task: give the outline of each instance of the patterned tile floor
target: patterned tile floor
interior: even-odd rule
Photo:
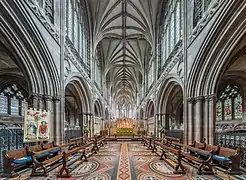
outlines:
[[[73,178],[66,178],[69,179],[92,180],[222,180],[226,179],[235,180],[239,179],[240,180],[246,179],[246,175],[234,176],[229,176],[219,171],[215,171],[216,175],[210,176],[206,176],[204,175],[200,176],[196,175],[196,169],[189,167],[188,173],[184,175],[182,174],[173,174],[173,169],[166,163],[162,159],[162,162],[157,155],[149,150],[139,142],[117,141],[119,142],[109,142],[103,147],[101,147],[99,153],[95,154],[91,157],[90,157],[88,162],[84,162],[77,167],[71,174]],[[24,179],[35,179],[39,180],[48,179],[52,180],[61,179],[56,177],[60,168],[59,166],[58,168],[49,173],[49,177],[37,178],[30,178],[30,169],[26,169],[22,172],[21,172],[19,177],[14,179],[26,180]]]

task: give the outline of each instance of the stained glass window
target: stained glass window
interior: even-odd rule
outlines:
[[[0,95],[0,114],[7,114],[8,112],[8,100],[7,96],[5,96],[2,92]]]
[[[232,105],[231,100],[232,99],[228,98],[224,101],[224,109],[225,115],[224,113],[225,119],[226,120],[231,120],[232,118]]]
[[[72,40],[73,34],[73,11],[72,2],[73,1],[69,0],[68,7],[68,36],[70,39],[71,40]]]
[[[0,89],[0,114],[8,114],[10,113],[12,115],[23,115],[24,110],[23,107],[23,102],[25,102],[25,98],[24,96],[17,86],[18,85],[13,84],[12,86],[8,86],[2,89]]]
[[[27,103],[24,99],[24,101],[22,101],[21,110],[21,115],[24,116],[25,109],[27,109]]]
[[[178,1],[176,5],[176,17],[175,18],[176,22],[175,23],[176,27],[175,31],[176,31],[175,33],[176,37],[175,35],[176,39],[175,37],[176,41],[175,39],[175,44],[179,41],[180,37],[180,2]]]
[[[162,42],[164,48],[162,48],[163,52],[163,60],[161,61],[165,61],[168,58],[170,54],[173,50],[179,41],[182,37],[182,31],[183,13],[182,1],[184,0],[174,0],[169,2],[171,2],[171,3],[169,7],[168,12],[163,19],[167,20],[166,21],[164,24],[164,37],[163,35],[164,40]],[[163,64],[164,64],[164,62],[160,63]]]
[[[243,109],[242,104],[243,104],[241,92],[238,86],[234,85],[226,85],[226,86],[222,92],[221,92],[220,96],[216,105],[217,117],[216,119],[219,121],[222,120],[241,120],[243,117]]]
[[[10,107],[11,111],[11,114],[14,115],[19,115],[19,99],[16,99],[15,95],[12,99],[11,97],[11,109]]]
[[[175,36],[174,21],[174,14],[172,14],[171,19],[170,34],[170,46],[171,50],[172,50],[174,46]]]
[[[234,111],[235,119],[240,119],[238,120],[242,119],[242,112],[243,114],[242,107],[242,98],[240,94],[239,94],[235,97],[234,102]]]
[[[216,105],[217,106],[216,109],[217,118],[215,118],[219,121],[223,120],[222,119],[222,105],[221,101],[218,101]]]

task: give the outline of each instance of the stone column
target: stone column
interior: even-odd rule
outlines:
[[[55,130],[54,135],[55,143],[58,144],[62,144],[64,136],[63,137],[64,133],[64,128],[62,128],[62,121],[61,123],[62,119],[60,117],[60,98],[56,96],[57,97],[53,97],[54,105],[54,120],[55,124],[54,122]]]
[[[216,115],[216,106],[215,102],[216,100],[216,96],[214,95],[209,95],[209,104],[208,102],[209,107],[209,111],[208,122],[209,120],[208,135],[209,137],[207,143],[210,144],[214,144],[215,133],[215,129]]]
[[[30,108],[32,108],[35,109],[33,108],[38,109],[39,105],[38,107],[38,94],[32,94],[31,99]]]
[[[91,123],[91,135],[93,138],[94,134],[94,128],[95,116],[92,114],[90,117],[91,121],[90,119]]]
[[[188,136],[187,137],[187,144],[191,144],[194,140],[194,98],[190,98],[186,100],[188,100],[188,111],[187,126],[184,124],[184,127],[187,127],[187,131],[185,131],[184,132],[184,137]],[[188,135],[186,135],[186,132],[187,132]]]
[[[202,132],[203,124],[203,118],[202,105],[204,97],[202,96],[200,96],[195,98],[195,127],[194,131],[195,135],[195,140],[201,142],[203,138],[203,130]]]
[[[38,108],[42,110],[44,110],[44,100],[43,95],[40,95],[39,93],[38,98]]]
[[[204,101],[203,112],[203,138],[205,138],[207,144],[209,137],[209,98],[210,97],[206,96]]]
[[[50,137],[50,141],[54,141],[55,140],[55,136],[54,131],[55,133],[55,128],[54,123],[55,125],[54,112],[54,108],[52,98],[52,96],[46,95],[44,97],[45,105],[45,109],[50,112],[50,122],[49,127]]]

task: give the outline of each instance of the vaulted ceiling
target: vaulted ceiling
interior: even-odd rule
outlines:
[[[100,49],[102,57],[101,56],[104,66],[104,74],[109,80],[107,86],[112,93],[112,96],[118,104],[134,104],[136,101],[136,95],[144,75],[144,69],[148,69],[151,64],[151,58],[155,45],[155,31],[157,12],[163,0],[87,0],[91,17],[94,52],[98,51]]]

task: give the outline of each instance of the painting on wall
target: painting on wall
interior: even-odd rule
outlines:
[[[48,139],[49,141],[49,127],[50,113],[49,111],[32,109],[29,109],[25,111],[24,130],[24,142],[47,141]]]

